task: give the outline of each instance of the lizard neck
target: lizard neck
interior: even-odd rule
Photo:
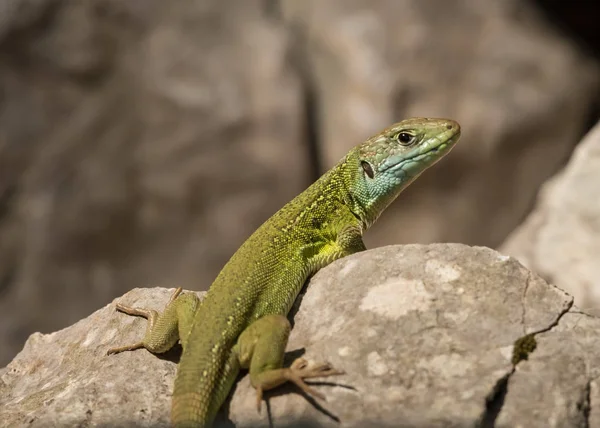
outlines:
[[[357,152],[351,151],[336,167],[332,172],[336,176],[340,183],[339,187],[342,201],[362,224],[363,230],[366,230],[374,224],[381,214],[394,200],[405,186],[396,189],[384,195],[371,196],[364,185],[364,178],[359,156]]]

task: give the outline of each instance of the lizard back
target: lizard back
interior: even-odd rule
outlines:
[[[288,203],[264,223],[244,242],[219,273],[197,311],[188,338],[182,338],[183,350],[174,389],[173,420],[184,419],[190,415],[189,409],[198,409],[197,414],[212,414],[216,412],[226,397],[240,369],[239,364],[233,350],[239,336],[249,324],[267,314],[287,315],[305,282],[310,275],[325,265],[344,255],[336,240],[339,230],[350,222],[355,222],[359,228],[360,222],[345,203],[346,198],[344,160],[314,183],[304,192]],[[185,414],[179,415],[178,409],[182,409]]]

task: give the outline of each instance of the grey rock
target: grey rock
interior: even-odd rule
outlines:
[[[600,427],[600,410],[598,406],[598,378],[600,374],[600,365],[597,360],[600,353],[600,318],[584,313],[574,307],[563,316],[556,327],[536,336],[537,347],[527,360],[518,364],[514,373],[509,379],[505,401],[497,420],[496,427],[535,428],[588,427]]]
[[[260,415],[255,410],[255,392],[244,374],[217,420],[220,426],[290,426],[387,426],[428,427],[517,426],[579,427],[598,419],[600,412],[593,406],[599,393],[597,384],[600,320],[572,306],[572,298],[510,258],[489,249],[455,244],[387,246],[344,258],[319,271],[309,283],[292,314],[294,326],[288,347],[288,361],[301,354],[313,362],[326,360],[348,373],[314,386],[327,396],[327,402],[313,401],[288,385],[266,394],[268,402]],[[168,418],[176,355],[161,359],[142,349],[106,357],[107,348],[137,341],[143,333],[146,321],[116,313],[113,302],[70,327],[48,335],[32,334],[21,353],[0,373],[0,421],[8,427],[31,426],[166,426]],[[172,289],[134,289],[118,300],[126,304],[160,309],[167,301]],[[514,343],[531,334],[538,346],[513,365]]]
[[[597,92],[598,66],[542,19],[528,2],[517,0],[342,0],[219,1],[99,0],[0,0],[0,309],[0,365],[9,362],[32,331],[50,332],[69,325],[132,287],[174,283],[189,289],[206,289],[231,254],[254,229],[356,143],[383,126],[410,115],[437,115],[455,117],[464,127],[464,138],[454,152],[408,190],[366,239],[370,247],[403,242],[455,241],[496,246],[522,218],[540,184],[559,167],[577,140]]]
[[[23,350],[0,374],[0,426],[5,427],[29,426],[34,427],[67,427],[80,425],[95,426],[168,426],[170,405],[169,401],[177,364],[165,359],[158,358],[145,350],[110,356],[105,355],[108,348],[138,342],[144,334],[145,320],[116,313],[114,302],[95,312],[88,317],[65,329],[46,335],[35,333],[28,339]],[[116,300],[125,304],[162,310],[173,290],[160,288],[146,289],[137,288]]]
[[[501,251],[515,257],[528,267],[572,294],[578,306],[594,312],[600,311],[600,124],[599,121],[577,147],[567,166],[543,187],[534,210],[523,223],[507,239],[501,247]]]

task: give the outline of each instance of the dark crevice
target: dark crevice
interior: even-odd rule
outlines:
[[[574,304],[574,300],[572,297],[566,308],[561,311],[554,322],[549,326],[546,328],[540,330],[533,333],[532,334],[536,335],[542,333],[547,332],[551,330],[558,325],[563,316],[570,311]]]
[[[498,381],[491,392],[486,399],[486,409],[479,425],[480,428],[494,428],[495,426],[496,420],[502,409],[508,390],[508,383],[510,376],[515,372],[514,366],[510,372],[500,379]]]
[[[589,111],[586,113],[586,117],[582,131],[580,140],[597,124],[600,119],[600,96],[595,100],[590,107]]]
[[[596,60],[600,59],[600,33],[596,18],[600,12],[600,3],[591,1],[567,2],[563,0],[530,0],[540,11],[550,25],[554,27],[563,38],[572,42],[585,55]],[[584,114],[583,126],[578,130],[577,141],[581,140],[587,133],[600,119],[600,97],[597,95]],[[563,165],[567,163],[570,158],[565,158]]]
[[[590,426],[589,421],[591,409],[591,384],[592,380],[588,380],[586,384],[585,394],[583,398],[583,402],[577,403],[577,407],[581,412],[583,417],[582,426],[584,428],[589,428]]]
[[[9,263],[9,266],[4,274],[0,278],[0,296],[5,296],[14,284],[14,280],[16,276],[17,271],[17,267],[15,264]]]
[[[319,118],[320,110],[317,85],[316,85],[311,68],[309,55],[307,51],[308,42],[307,37],[299,24],[290,22],[288,24],[288,30],[291,36],[290,63],[296,72],[301,82],[303,101],[304,134],[306,146],[308,162],[309,184],[318,179],[323,172],[322,167],[322,158],[320,150],[321,144],[319,131],[320,127]]]
[[[2,189],[0,189],[0,220],[8,215],[10,212],[17,195],[17,185],[14,183],[9,183]]]
[[[597,18],[600,8],[600,3],[591,1],[567,2],[563,0],[531,0],[542,12],[546,19],[565,36],[578,45],[581,50],[597,58],[600,58],[600,31],[598,31]]]
[[[9,31],[0,38],[0,51],[9,53],[17,57],[22,64],[28,63],[27,53],[30,51],[27,48],[31,40],[38,38],[39,35],[47,32],[53,25],[61,6],[60,2],[47,2],[40,2],[41,5],[31,6],[31,13],[21,12],[23,18],[19,19],[9,19],[8,27]]]
[[[320,151],[321,143],[319,133],[320,126],[319,119],[320,107],[319,109],[318,91],[314,82],[310,65],[310,60],[307,50],[307,38],[300,24],[285,20],[282,12],[280,0],[263,0],[263,10],[266,16],[281,22],[290,36],[288,55],[288,62],[296,73],[300,81],[303,100],[302,110],[304,122],[304,138],[306,146],[307,172],[307,184],[311,184],[323,174],[322,156]]]
[[[508,390],[508,385],[510,378],[514,373],[518,364],[523,360],[528,359],[529,355],[533,353],[536,347],[535,336],[538,334],[550,331],[558,324],[563,316],[570,310],[574,302],[571,298],[566,308],[561,311],[554,322],[547,327],[536,332],[525,335],[517,339],[514,347],[518,349],[519,358],[516,358],[513,350],[513,366],[511,371],[497,381],[492,391],[486,398],[486,408],[477,427],[481,428],[494,428],[496,425],[496,421],[503,407]],[[589,406],[582,405],[583,412],[587,412],[586,418],[589,418]],[[588,403],[589,401],[589,386],[588,388]],[[522,346],[519,344],[525,344],[529,346]]]
[[[303,84],[305,89],[304,98],[304,112],[306,123],[306,138],[309,161],[309,172],[311,182],[317,180],[322,173],[322,164],[321,155],[319,149],[320,145],[318,132],[319,126],[318,111],[319,111],[317,98],[315,89],[308,78],[303,78]]]

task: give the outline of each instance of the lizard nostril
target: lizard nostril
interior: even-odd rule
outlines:
[[[447,124],[446,127],[448,130],[452,129],[452,125],[451,124]]]

